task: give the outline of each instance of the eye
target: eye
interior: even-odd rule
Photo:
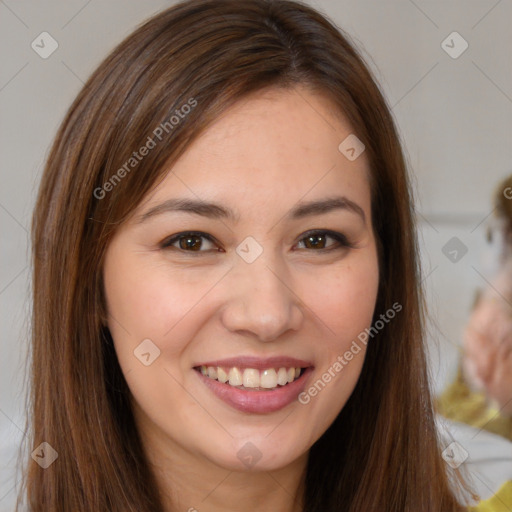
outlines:
[[[161,243],[161,249],[176,249],[180,251],[196,253],[212,251],[217,246],[216,252],[225,252],[218,245],[214,238],[206,233],[200,232],[183,232],[171,236]],[[313,249],[321,252],[345,248],[349,248],[353,246],[342,233],[326,230],[311,230],[304,235],[299,241],[297,246],[304,245],[298,248]],[[335,243],[327,244],[328,240],[333,240]]]
[[[313,230],[306,233],[304,237],[299,241],[298,245],[304,244],[304,248],[311,249],[315,249],[319,251],[328,251],[343,248],[353,247],[344,234],[328,230]],[[334,244],[327,245],[327,239],[335,240]]]
[[[205,233],[199,232],[182,232],[184,233],[179,233],[163,241],[161,245],[162,249],[176,249],[188,252],[205,252],[212,249],[212,247],[216,245],[213,237]],[[204,239],[206,242],[206,250],[204,247]],[[222,251],[218,248],[218,252]]]

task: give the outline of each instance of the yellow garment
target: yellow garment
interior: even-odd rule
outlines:
[[[460,364],[455,381],[436,399],[436,408],[439,413],[449,419],[459,422],[500,435],[512,441],[512,418],[502,416],[498,410],[489,405],[484,393],[471,391],[464,379]]]
[[[481,502],[476,506],[469,509],[470,512],[508,512],[512,511],[512,481],[508,481],[502,486],[496,494],[489,499]]]

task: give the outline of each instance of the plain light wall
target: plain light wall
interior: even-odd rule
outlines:
[[[375,73],[400,128],[414,180],[427,295],[433,320],[430,332],[435,390],[439,391],[453,375],[460,336],[475,289],[493,274],[492,256],[484,241],[486,218],[492,210],[491,194],[498,181],[512,171],[512,60],[509,55],[512,48],[512,1],[483,0],[419,1],[319,0],[309,2],[351,35]],[[36,192],[47,151],[63,115],[91,72],[114,46],[149,16],[174,3],[161,0],[115,0],[65,1],[7,0],[0,2],[0,24],[2,64],[0,71],[0,139],[2,160],[0,198],[1,247],[0,290],[1,316],[0,400],[0,433],[4,439],[23,426],[23,372],[26,353],[30,308],[29,225]],[[58,49],[46,59],[41,58],[30,45],[45,30],[58,42]],[[467,254],[455,264],[444,255],[443,246],[455,236],[467,247]],[[451,57],[462,48],[465,40],[469,46],[458,58]],[[455,30],[463,37],[450,36]]]

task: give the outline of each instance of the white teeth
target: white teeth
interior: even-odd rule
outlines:
[[[223,383],[227,383],[232,386],[255,389],[274,389],[279,386],[283,386],[299,378],[301,371],[300,367],[293,367],[289,368],[281,367],[277,369],[269,368],[262,371],[252,368],[248,368],[241,370],[236,367],[228,368],[209,366],[201,366],[200,370],[203,375]]]
[[[243,385],[244,387],[253,388],[260,387],[260,375],[258,370],[254,369],[245,369],[243,373]]]
[[[278,371],[277,376],[277,383],[282,386],[288,383],[288,376],[286,368],[281,367]]]
[[[226,383],[228,380],[228,375],[224,369],[220,367],[217,367],[217,380],[222,383]]]
[[[238,368],[234,367],[229,370],[229,384],[232,386],[238,386],[242,385],[242,374]]]
[[[266,369],[268,370],[264,370],[261,374],[260,381],[260,386],[267,389],[275,388],[277,385],[277,374],[275,370],[273,369]]]

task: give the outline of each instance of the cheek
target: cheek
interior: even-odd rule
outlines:
[[[112,335],[118,360],[131,392],[143,416],[147,414],[160,425],[171,426],[178,435],[182,435],[180,424],[186,424],[194,412],[199,418],[204,412],[187,393],[183,393],[186,371],[190,370],[183,355],[201,325],[201,312],[206,304],[205,295],[219,279],[214,271],[204,274],[172,270],[168,265],[149,263],[142,255],[121,256],[114,250],[106,260],[104,270],[105,291],[108,307],[109,318],[108,325]],[[150,352],[150,363],[147,367],[136,355]],[[146,345],[144,351],[139,350],[142,342],[149,338],[156,348]],[[181,421],[174,419],[179,408]]]
[[[336,339],[340,341],[341,349],[348,339],[353,339],[371,324],[377,295],[379,279],[378,270],[376,259],[370,254],[367,259],[353,264],[344,264],[335,269],[326,269],[322,275],[311,276],[305,280],[304,295],[307,299],[308,306],[320,317]]]
[[[305,390],[299,401],[309,410],[309,417],[318,419],[310,441],[313,442],[337,416],[349,398],[359,378],[366,353],[366,342],[371,343],[372,339],[368,335],[366,329],[370,328],[374,312],[379,280],[377,260],[371,256],[366,260],[359,260],[357,264],[340,266],[336,272],[331,271],[319,279],[310,278],[308,296],[310,300],[307,304],[321,319],[328,329],[317,347],[320,363],[316,373],[316,377]],[[389,316],[388,321],[393,321]]]
[[[176,352],[180,350],[180,341],[184,336],[183,331],[186,327],[188,318],[195,315],[194,308],[198,306],[205,295],[219,279],[216,272],[201,273],[171,269],[168,265],[152,263],[141,255],[115,257],[116,252],[114,247],[111,257],[106,259],[104,270],[105,293],[109,316],[109,327],[118,349],[131,351],[146,338],[150,339],[162,350]]]

